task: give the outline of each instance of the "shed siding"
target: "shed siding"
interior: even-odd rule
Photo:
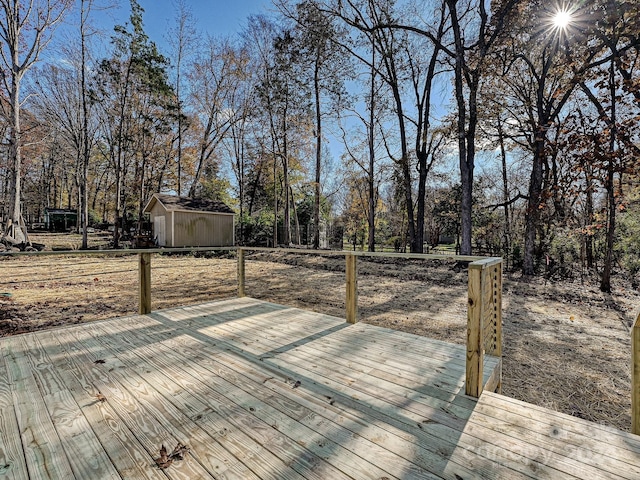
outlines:
[[[160,202],[156,202],[150,210],[149,212],[151,221],[154,227],[154,233],[153,231],[154,238],[158,241],[158,245],[162,247],[171,246],[171,215]],[[164,226],[164,233],[158,230]],[[160,217],[164,218],[164,220],[158,218]]]
[[[232,246],[234,238],[234,220],[233,215],[211,213],[176,211],[175,210],[173,230],[175,235],[173,246]]]

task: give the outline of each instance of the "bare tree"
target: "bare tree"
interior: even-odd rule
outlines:
[[[176,136],[177,146],[177,193],[181,196],[182,188],[182,172],[183,140],[185,128],[185,116],[183,110],[183,73],[184,65],[191,55],[197,42],[197,36],[194,25],[194,17],[185,0],[177,0],[175,5],[176,13],[176,18],[174,27],[170,29],[168,37],[169,43],[172,48],[174,56],[174,64],[175,72],[174,87],[177,103],[177,132]]]
[[[196,59],[189,73],[189,78],[192,90],[191,101],[191,106],[193,113],[194,129],[198,135],[196,166],[195,175],[189,190],[189,196],[196,195],[203,172],[209,167],[215,158],[216,149],[225,138],[235,119],[235,112],[228,108],[228,100],[235,88],[238,58],[232,45],[227,41],[220,41],[210,38],[200,57]]]
[[[20,112],[21,104],[21,87],[23,79],[28,70],[38,61],[43,50],[49,42],[54,28],[71,4],[71,0],[0,0],[0,39],[2,43],[0,50],[0,57],[9,74],[3,75],[3,85],[9,97],[8,111],[9,125],[9,154],[11,166],[10,207],[8,222],[2,237],[9,237],[16,243],[24,242],[27,236],[19,229],[21,213],[21,172],[22,168]]]

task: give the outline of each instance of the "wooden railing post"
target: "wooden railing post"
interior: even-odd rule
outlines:
[[[502,258],[486,258],[469,264],[468,277],[468,314],[466,376],[466,394],[475,397],[479,397],[485,387],[483,374],[484,356],[488,355],[501,358],[502,354]],[[502,364],[501,359],[487,382],[487,387],[494,391],[500,392],[502,387]]]
[[[632,433],[640,436],[640,314],[639,314],[632,328]]]
[[[483,286],[483,264],[470,263],[468,271],[468,280],[467,339],[466,373],[465,392],[467,395],[479,398],[483,388],[483,378],[484,344],[483,332],[484,304],[482,300]]]
[[[353,254],[346,254],[346,319],[348,323],[355,324],[358,320],[358,299],[357,276],[357,257]]]
[[[237,270],[238,292],[238,297],[245,297],[245,260],[244,249],[238,247],[237,252]]]
[[[502,270],[503,264],[501,261],[495,268],[495,275],[493,279],[494,289],[493,306],[495,342],[493,356],[502,357],[502,291],[503,287],[502,282]],[[496,390],[497,393],[502,393],[502,362],[500,362],[499,368],[500,368],[498,384]]]
[[[151,253],[138,253],[139,265],[139,313],[143,315],[151,312]]]

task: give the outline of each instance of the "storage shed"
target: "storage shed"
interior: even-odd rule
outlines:
[[[197,247],[230,246],[234,245],[234,211],[224,203],[205,199],[196,199],[163,194],[154,194],[145,207],[144,212],[150,214],[153,230],[153,235],[158,245],[166,247]]]
[[[45,212],[44,216],[45,222],[45,228],[50,231],[59,232],[65,232],[77,226],[78,216],[77,210],[67,209],[45,208]]]

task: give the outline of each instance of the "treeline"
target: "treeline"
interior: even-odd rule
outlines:
[[[353,248],[392,248],[420,253],[444,241],[453,243],[460,254],[503,254],[512,268],[561,276],[598,272],[603,291],[610,291],[612,270],[618,265],[633,276],[640,270],[638,180],[640,78],[638,60],[640,12],[634,0],[589,0],[566,8],[540,0],[436,0],[275,0],[278,14],[250,16],[238,37],[222,38],[198,32],[187,2],[179,2],[162,51],[145,33],[142,8],[132,0],[129,21],[114,28],[109,40],[96,34],[94,21],[105,5],[96,0],[46,1],[2,2],[0,32],[6,69],[2,107],[6,140],[0,162],[2,214],[5,235],[19,240],[19,217],[39,218],[45,207],[79,208],[83,225],[115,222],[114,245],[118,247],[122,234],[141,221],[144,204],[157,191],[225,201],[238,211],[238,241],[245,244],[324,244],[325,226],[331,222]],[[34,5],[31,19],[23,19],[18,11],[28,3]],[[54,57],[50,50],[64,32],[65,40]],[[64,15],[67,28],[53,29]]]

